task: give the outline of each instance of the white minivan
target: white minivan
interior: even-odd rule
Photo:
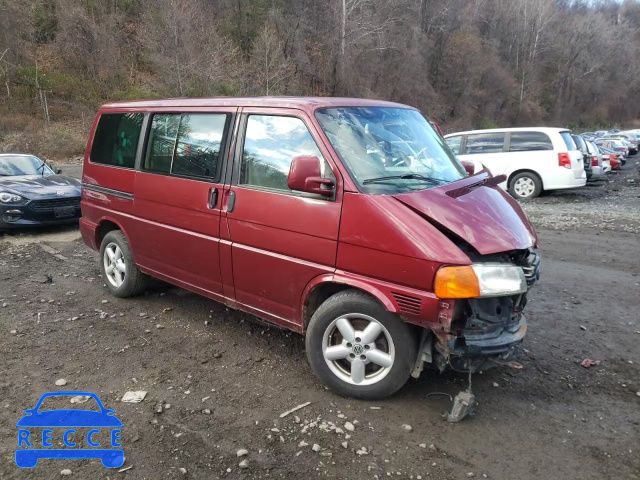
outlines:
[[[476,167],[476,172],[486,167],[495,176],[503,174],[507,176],[507,180],[500,185],[518,199],[528,199],[537,197],[543,191],[581,187],[586,184],[587,178],[584,168],[583,154],[578,149],[568,129],[540,127],[532,128],[513,128],[480,130],[452,133],[445,136],[445,141],[460,160],[472,161]]]

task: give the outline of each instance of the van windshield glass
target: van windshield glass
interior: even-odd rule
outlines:
[[[458,180],[466,176],[466,172],[444,141],[433,129],[422,115],[416,110],[401,108],[377,107],[340,107],[320,109],[315,114],[321,126],[360,190],[365,193],[384,194],[422,190]]]

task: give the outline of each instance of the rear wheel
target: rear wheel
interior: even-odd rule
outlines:
[[[542,191],[542,183],[539,177],[535,173],[529,172],[523,172],[514,176],[510,182],[509,191],[514,198],[519,199],[530,199],[538,197]]]
[[[378,302],[363,292],[352,290],[345,290],[334,295],[324,302],[315,312],[309,324],[306,336],[306,345],[307,357],[315,374],[334,391],[342,395],[365,399],[380,399],[391,395],[401,388],[408,379],[416,357],[416,340],[409,326],[392,313],[383,308]]]
[[[100,265],[108,289],[115,296],[124,298],[139,295],[145,290],[148,282],[148,277],[141,272],[135,263],[132,254],[125,236],[120,230],[115,230],[107,233],[101,243],[100,254],[101,260]]]

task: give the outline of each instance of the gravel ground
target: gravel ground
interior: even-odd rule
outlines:
[[[640,322],[637,299],[640,292],[640,250],[637,233],[640,216],[640,190],[634,162],[599,185],[543,197],[524,205],[539,232],[544,276],[532,292],[526,309],[529,325],[521,371],[502,367],[473,376],[473,389],[479,404],[475,416],[459,424],[449,424],[441,417],[451,406],[450,398],[467,385],[465,375],[428,373],[410,383],[391,399],[373,403],[338,397],[322,387],[306,364],[303,337],[262,324],[257,319],[161,282],[139,298],[126,300],[110,297],[99,276],[97,254],[83,245],[75,228],[64,228],[0,237],[0,439],[0,479],[58,479],[65,468],[76,479],[273,478],[541,479],[640,479]],[[41,460],[35,470],[18,470],[13,459],[17,433],[15,423],[43,392],[61,389],[95,391],[123,422],[122,441],[128,470],[121,473],[103,468],[97,460]],[[138,405],[119,401],[129,390],[146,390],[147,397]],[[306,401],[311,404],[283,418],[280,414]],[[601,363],[586,369],[579,364],[587,357]],[[55,386],[58,379],[66,379],[66,386]]]

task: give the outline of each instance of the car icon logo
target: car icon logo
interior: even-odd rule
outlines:
[[[103,466],[109,468],[120,468],[124,463],[124,453],[120,441],[122,423],[115,415],[113,409],[106,409],[95,393],[76,391],[57,391],[43,394],[33,409],[25,409],[25,415],[15,424],[18,429],[18,446],[15,452],[15,464],[21,468],[34,468],[40,459],[100,459]],[[62,409],[39,411],[44,400],[50,397],[62,397],[60,396],[82,397],[94,399],[100,411],[79,409]],[[67,448],[54,448],[54,442],[56,447],[62,444]]]
[[[65,191],[61,190],[57,190],[56,193],[59,196],[63,196],[67,193]]]

